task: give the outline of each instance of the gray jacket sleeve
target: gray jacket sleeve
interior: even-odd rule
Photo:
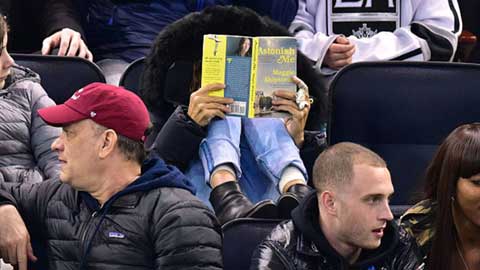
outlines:
[[[31,83],[31,116],[30,139],[31,148],[34,156],[37,162],[37,165],[44,175],[46,179],[53,178],[58,175],[60,163],[59,162],[57,153],[51,150],[51,143],[60,135],[61,129],[47,125],[40,117],[37,112],[38,109],[55,105],[55,104],[47,95],[45,91],[39,83]]]

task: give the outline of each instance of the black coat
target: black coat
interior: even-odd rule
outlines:
[[[102,207],[87,193],[79,192],[57,180],[46,181],[35,185],[11,186],[3,185],[0,194],[0,204],[14,204],[21,214],[32,236],[43,243],[48,261],[48,269],[81,269],[83,263],[83,269],[198,269],[222,269],[221,244],[222,240],[220,228],[212,212],[191,194],[190,189],[184,177],[177,169],[166,165],[160,160],[152,160],[144,166],[141,177],[107,201]]]
[[[41,49],[43,39],[64,28],[70,28],[80,33],[85,40],[85,36],[81,24],[81,20],[74,0],[2,0],[0,3],[0,10],[4,16],[6,15],[11,29],[9,36],[8,48],[10,52],[15,52],[32,53]]]
[[[293,219],[279,224],[253,254],[251,269],[276,270],[345,270],[349,269],[354,270],[422,270],[421,257],[415,242],[404,230],[397,227],[393,221],[388,223],[380,247],[370,251],[362,251],[359,260],[352,266],[330,246],[323,233],[318,223],[318,205],[316,193],[313,192],[292,212]]]

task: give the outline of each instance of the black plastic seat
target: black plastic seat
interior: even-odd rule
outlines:
[[[224,236],[223,241],[223,254],[224,270],[242,270],[249,269],[252,255],[259,244],[269,235],[272,230],[281,220],[264,219],[244,218],[240,218],[228,222],[222,226]]]
[[[11,54],[17,64],[31,69],[40,75],[42,85],[48,94],[57,104],[62,103],[68,99],[75,91],[92,82],[105,82],[105,77],[97,65],[82,58],[75,57],[48,56],[29,54]]]
[[[119,85],[138,94],[139,93],[141,77],[145,67],[145,58],[144,57],[138,59],[131,63],[129,65],[125,70],[122,75],[120,79]]]
[[[347,141],[361,144],[373,150],[385,159],[390,170],[395,190],[392,205],[410,205],[415,199],[415,194],[422,192],[424,172],[439,144],[453,129],[462,124],[480,121],[480,65],[473,64],[421,62],[366,62],[349,65],[338,73],[330,88],[330,99],[332,106],[332,112],[328,126],[328,139],[330,144]],[[398,207],[400,212],[402,207]]]

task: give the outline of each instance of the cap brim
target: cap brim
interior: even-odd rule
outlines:
[[[79,121],[88,118],[88,117],[74,110],[63,104],[54,106],[40,109],[38,111],[39,116],[48,124],[54,126],[63,126],[67,124]]]

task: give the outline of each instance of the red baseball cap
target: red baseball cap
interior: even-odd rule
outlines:
[[[141,141],[145,141],[145,134],[150,122],[148,111],[143,102],[137,95],[132,92],[121,87],[100,83],[92,83],[75,92],[64,104],[43,108],[38,110],[40,117],[47,123],[53,126],[62,126],[82,120],[86,119],[90,119],[100,125],[113,130],[122,135],[134,140]]]

